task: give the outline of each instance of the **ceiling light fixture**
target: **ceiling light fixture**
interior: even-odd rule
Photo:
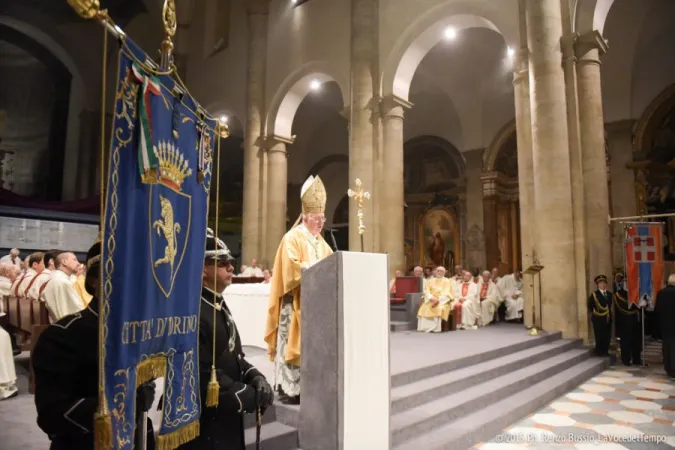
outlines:
[[[515,51],[512,47],[508,47],[507,50],[507,56],[509,57],[513,57],[515,55]]]
[[[315,79],[313,79],[310,83],[310,89],[314,91],[318,91],[321,87],[321,83],[319,80]]]
[[[219,119],[220,122],[224,124],[227,124],[229,119],[227,115],[221,115]]]
[[[453,27],[447,27],[446,29],[445,27],[444,34],[445,38],[449,40],[454,40],[457,36],[457,30]]]

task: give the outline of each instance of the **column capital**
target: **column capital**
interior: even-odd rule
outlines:
[[[295,136],[290,137],[286,137],[275,135],[270,136],[261,136],[258,140],[260,148],[269,153],[279,152],[286,153],[286,146],[294,143]]]
[[[577,37],[575,41],[575,53],[577,58],[599,63],[599,56],[605,54],[608,49],[608,41],[596,30],[591,31],[580,35],[576,35]]]
[[[513,74],[513,84],[514,86],[521,83],[528,82],[529,82],[529,71],[528,69],[524,69],[522,70],[514,71]]]
[[[403,120],[403,115],[406,110],[412,108],[413,104],[397,96],[393,95],[389,95],[379,99],[379,113],[384,117],[397,117]]]
[[[269,6],[270,0],[246,0],[246,10],[249,15],[265,15],[269,13]]]
[[[578,33],[570,33],[572,34],[563,35],[560,39],[560,45],[563,61],[563,62],[571,60],[575,62],[577,57],[576,53],[575,48],[578,37]]]

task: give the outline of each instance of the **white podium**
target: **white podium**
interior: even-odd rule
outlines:
[[[390,448],[390,379],[388,259],[386,254],[337,252],[303,272],[301,291],[302,299],[301,328],[301,401],[299,427],[300,447],[315,450],[354,450],[371,449],[386,450]]]

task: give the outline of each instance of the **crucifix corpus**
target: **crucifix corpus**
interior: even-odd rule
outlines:
[[[355,190],[348,189],[347,194],[350,198],[356,199],[357,211],[357,215],[359,224],[358,231],[360,238],[360,242],[361,252],[364,252],[364,240],[363,235],[365,231],[364,216],[364,199],[370,199],[370,193],[362,189],[362,182],[358,177],[355,181]]]

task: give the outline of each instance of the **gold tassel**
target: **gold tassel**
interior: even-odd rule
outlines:
[[[196,421],[179,429],[167,434],[158,436],[156,442],[156,450],[173,450],[188,442],[197,438],[200,433],[200,424],[198,419]]]
[[[209,407],[217,407],[219,403],[219,384],[216,377],[216,371],[214,366],[212,366],[211,377],[207,387],[206,406]]]
[[[136,372],[136,385],[137,387],[151,380],[166,376],[166,370],[167,358],[163,356],[153,356],[142,361],[137,364]]]
[[[110,413],[106,411],[98,411],[95,415],[94,422],[95,446],[95,450],[110,450],[112,447],[112,421]]]

